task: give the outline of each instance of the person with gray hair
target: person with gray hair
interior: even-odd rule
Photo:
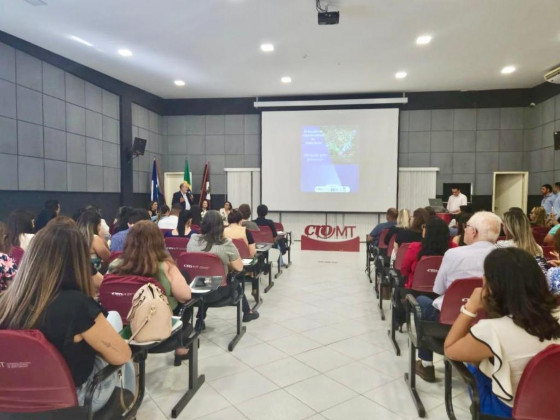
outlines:
[[[453,282],[458,279],[476,277],[482,277],[484,272],[483,264],[486,257],[495,247],[501,228],[501,218],[493,213],[485,211],[481,211],[474,214],[468,221],[465,228],[464,238],[465,246],[450,249],[445,253],[433,286],[433,292],[439,295],[435,300],[427,296],[418,296],[417,300],[422,310],[423,319],[437,321],[444,297],[446,291]],[[435,382],[435,373],[433,365],[433,355],[431,351],[420,348],[418,352],[419,358],[416,365],[416,372],[420,377],[428,382]]]

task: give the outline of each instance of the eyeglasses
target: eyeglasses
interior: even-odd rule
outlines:
[[[467,224],[465,228],[465,229],[467,228],[471,228],[475,231],[477,231],[477,227],[476,229],[474,226]]]

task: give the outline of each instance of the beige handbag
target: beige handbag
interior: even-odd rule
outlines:
[[[135,340],[137,342],[161,341],[167,338],[171,335],[172,325],[172,313],[166,296],[158,287],[151,283],[147,283],[140,288],[134,295],[131,308],[127,316],[127,319],[130,325],[132,335],[129,341]]]

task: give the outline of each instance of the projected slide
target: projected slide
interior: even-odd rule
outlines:
[[[359,191],[358,137],[358,131],[357,127],[337,126],[304,126],[301,130],[301,167],[300,180],[301,192],[330,193],[350,193]]]

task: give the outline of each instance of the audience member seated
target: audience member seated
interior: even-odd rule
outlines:
[[[113,235],[110,246],[110,251],[113,252],[119,251],[123,251],[126,239],[131,227],[136,223],[143,220],[147,220],[150,221],[150,217],[146,209],[133,209],[128,216],[127,225],[128,229],[119,232]]]
[[[191,226],[192,226],[192,214],[191,210],[182,209],[179,214],[177,226],[176,228],[170,231],[165,234],[166,237],[177,237],[190,238],[193,233],[200,233],[196,230],[193,230]]]
[[[379,238],[381,233],[384,229],[388,229],[397,225],[396,221],[398,216],[398,210],[395,208],[389,208],[386,212],[386,222],[380,223],[368,234],[366,238],[367,242],[371,242],[373,246],[378,246]]]
[[[210,208],[209,209],[209,204],[208,200],[204,199],[201,204],[201,217],[203,218],[206,213]]]
[[[7,227],[4,223],[0,222],[0,294],[4,292],[8,287],[15,276],[17,272],[18,267],[15,261],[9,256],[11,248],[11,245],[8,236],[8,231]]]
[[[157,225],[159,229],[169,229],[169,230],[177,228],[178,221],[178,217],[181,211],[184,210],[184,206],[178,203],[174,203],[172,207],[168,216],[162,218],[158,221]]]
[[[422,310],[423,319],[437,321],[446,290],[457,279],[477,277],[483,277],[483,261],[489,253],[495,249],[495,244],[500,232],[501,224],[500,217],[490,212],[482,211],[474,214],[469,220],[466,226],[464,240],[467,245],[449,250],[445,253],[434,283],[433,292],[439,295],[435,300],[427,296],[418,296],[417,300]],[[416,372],[420,377],[429,382],[435,382],[435,373],[433,365],[433,353],[424,349],[420,348],[418,353],[420,359],[416,365]]]
[[[399,230],[403,229],[407,229],[410,227],[411,219],[410,211],[406,208],[400,210],[396,221],[396,225],[389,228],[389,230],[386,236],[384,241],[387,246],[391,239]]]
[[[457,221],[457,235],[454,236],[452,242],[459,246],[463,246],[466,245],[464,241],[464,237],[466,225],[468,221],[472,216],[472,214],[464,212],[459,215]]]
[[[110,228],[106,222],[102,215],[102,210],[98,207],[94,205],[87,205],[85,208],[86,211],[92,211],[96,212],[99,216],[101,221],[100,223],[101,223],[99,230],[99,236],[103,238],[107,241],[109,240],[111,236],[110,232]]]
[[[224,237],[231,239],[242,239],[248,246],[251,257],[255,256],[257,252],[255,242],[251,233],[246,227],[242,226],[242,217],[241,213],[237,210],[233,210],[229,213],[228,220],[229,225],[224,228]]]
[[[545,211],[544,207],[533,207],[531,211],[529,216],[531,223],[532,227],[546,227],[547,223],[546,211]]]
[[[159,221],[169,216],[170,214],[170,207],[164,204],[159,210],[156,216],[156,218],[155,222],[159,225]]]
[[[268,208],[265,204],[260,204],[257,208],[257,219],[253,220],[258,226],[267,226],[271,229],[273,237],[275,241],[275,247],[279,249],[281,253],[279,262],[280,266],[285,266],[282,257],[287,251],[286,239],[282,237],[278,237],[278,234],[273,220],[269,219],[265,219],[268,213]]]
[[[127,222],[129,214],[134,208],[127,206],[123,206],[118,209],[117,214],[112,224],[110,231],[111,235],[113,235],[118,232],[129,229],[128,228]]]
[[[434,217],[438,215],[437,214],[434,208],[430,206],[423,207],[428,213],[430,217]]]
[[[391,258],[393,261],[399,246],[403,243],[421,242],[422,238],[422,227],[429,221],[430,217],[428,212],[423,208],[419,208],[414,211],[411,221],[411,226],[408,228],[399,229],[396,234],[395,242],[393,250],[393,254]]]
[[[224,236],[224,228],[222,219],[218,211],[213,210],[209,210],[202,222],[201,227],[201,234],[196,234],[192,236],[187,246],[187,251],[192,252],[207,252],[217,255],[222,261],[226,274],[230,271],[235,271],[239,272],[243,270],[243,263],[238,251],[232,241]],[[223,284],[218,289],[205,295],[203,300],[207,303],[217,302],[224,299],[228,296],[235,292],[231,284]],[[243,318],[243,322],[248,322],[259,317],[258,311],[252,311],[245,296],[242,297]],[[206,314],[199,310],[197,322],[203,322]]]
[[[400,272],[403,276],[407,276],[405,287],[410,289],[417,264],[420,259],[425,256],[443,256],[448,249],[456,247],[454,243],[450,241],[448,228],[445,222],[439,218],[435,217],[431,217],[428,221],[422,228],[423,230],[421,242],[411,242],[401,264]]]
[[[78,229],[67,224],[51,223],[41,230],[30,244],[18,274],[7,291],[0,296],[0,329],[39,329],[58,350],[67,363],[75,384],[79,403],[83,405],[86,391],[95,374],[108,363],[118,365],[126,363],[131,357],[131,349],[108,321],[103,310],[92,298],[91,273],[87,243]],[[102,407],[108,400],[118,382],[116,373],[96,388],[93,404],[94,412]]]
[[[470,362],[469,369],[476,379],[483,413],[498,416],[511,417],[513,404],[520,379],[526,366],[531,358],[551,344],[560,344],[560,334],[559,313],[555,298],[548,289],[545,278],[532,256],[520,249],[510,248],[495,250],[488,255],[484,262],[483,288],[476,288],[462,309],[445,340],[445,355],[452,360]],[[471,323],[481,309],[489,316],[471,327]]]
[[[28,211],[22,210],[17,210],[9,214],[8,221],[9,239],[12,246],[16,246],[22,248],[25,252],[34,236],[34,215]]]
[[[157,226],[148,219],[139,221],[131,227],[126,238],[122,254],[109,265],[109,273],[135,275],[155,278],[165,290],[171,310],[176,311],[179,303],[183,303],[191,299],[191,291],[185,279],[166,250],[163,238]],[[175,360],[179,362],[187,358],[187,348],[176,349]],[[190,328],[189,324],[183,327]]]
[[[148,207],[148,212],[150,216],[152,221],[156,221],[158,214],[158,202],[156,201],[150,201],[150,203]]]
[[[196,204],[195,204],[191,206],[192,220],[192,226],[197,229],[199,230],[201,225],[202,219],[202,210],[200,206]]]
[[[90,250],[90,261],[97,271],[101,270],[108,265],[110,258],[110,250],[102,235],[101,229],[101,218],[98,213],[92,210],[89,210],[82,213],[77,222],[78,227],[86,239]]]
[[[221,215],[224,222],[224,226],[228,224],[228,217],[233,208],[231,202],[225,200],[224,207],[219,210],[220,214]]]
[[[460,206],[467,205],[467,197],[463,194],[462,194],[460,189],[457,185],[453,185],[451,189],[452,194],[448,197],[447,207],[448,213],[455,214],[460,212]]]
[[[251,218],[251,209],[249,205],[245,203],[240,205],[238,209],[241,214],[243,218],[242,225],[246,227],[247,229],[252,230],[259,230],[259,228],[257,224],[249,219]]]
[[[543,244],[546,245],[551,245],[553,242],[553,238],[556,233],[560,228],[560,223],[557,219],[551,218],[550,221],[550,225],[553,225],[552,226],[546,235],[543,240]]]
[[[458,221],[461,215],[464,213],[471,215],[473,214],[472,207],[469,205],[461,205],[459,208],[459,212],[454,214],[453,217],[449,223],[448,228],[449,226],[449,232],[451,236],[455,236],[458,235]]]
[[[35,232],[37,232],[45,226],[50,220],[59,215],[61,209],[59,201],[53,199],[45,201],[44,207],[39,213],[35,221]]]
[[[555,201],[555,196],[552,192],[552,186],[549,184],[545,184],[541,186],[541,192],[543,199],[542,197],[541,205],[545,210],[548,216],[552,213],[553,205]]]
[[[546,262],[551,266],[546,272],[546,276],[551,292],[556,295],[560,295],[560,232],[556,232],[553,239],[554,251],[552,254],[555,258]]]

